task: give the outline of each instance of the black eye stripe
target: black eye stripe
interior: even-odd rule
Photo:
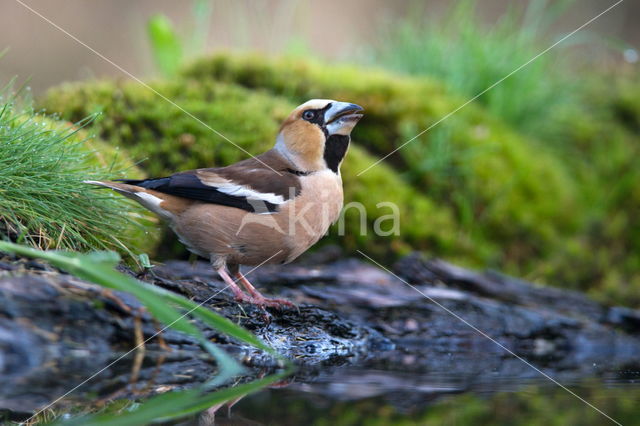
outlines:
[[[305,110],[302,114],[302,118],[310,122],[318,125],[322,127],[324,126],[324,113],[331,107],[332,103],[328,103],[324,108],[320,109],[313,109]],[[309,114],[309,117],[307,117],[307,113],[312,113],[313,117]]]

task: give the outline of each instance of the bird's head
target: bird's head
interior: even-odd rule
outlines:
[[[347,151],[350,139],[350,133],[362,116],[363,108],[355,104],[322,99],[313,99],[297,107],[284,122],[281,126],[276,145],[276,149],[293,163],[302,171],[315,171],[329,169],[339,174],[339,167]]]

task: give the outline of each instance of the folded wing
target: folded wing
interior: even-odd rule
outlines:
[[[299,176],[287,169],[275,170],[266,167],[258,161],[251,159],[228,167],[193,170],[179,173],[166,177],[141,180],[121,180],[121,182],[172,195],[194,200],[221,205],[238,208],[251,212],[266,214],[276,212],[281,205],[294,198],[300,193],[300,187]]]

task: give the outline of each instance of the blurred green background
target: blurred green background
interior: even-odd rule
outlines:
[[[350,2],[239,1],[150,2],[30,2],[31,6],[115,63],[255,155],[271,146],[280,121],[298,104],[310,98],[333,98],[362,104],[368,113],[353,133],[355,143],[343,167],[347,201],[359,201],[365,206],[369,223],[368,235],[360,235],[356,211],[346,213],[347,235],[338,236],[335,228],[321,244],[338,243],[350,254],[359,248],[387,264],[414,249],[473,267],[494,268],[541,283],[583,290],[604,302],[640,306],[640,166],[640,79],[638,74],[639,4],[623,3],[407,145],[384,162],[358,176],[361,171],[454,110],[614,3],[603,1],[476,1],[391,2],[362,0]],[[18,4],[6,2],[0,21],[0,39],[9,49],[0,61],[0,80],[5,81],[16,75],[34,89],[35,108],[73,123],[99,112],[86,129],[135,161],[149,175],[163,175],[182,169],[223,165],[246,158],[245,154],[122,72]],[[400,236],[374,236],[370,225],[390,211],[376,205],[389,200],[401,207]],[[182,255],[166,237],[157,258]]]

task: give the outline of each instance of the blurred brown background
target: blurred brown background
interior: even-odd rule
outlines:
[[[277,53],[296,40],[302,40],[316,52],[326,57],[340,59],[357,50],[359,43],[376,37],[383,20],[407,14],[414,1],[356,0],[295,1],[287,0],[217,0],[212,2],[212,18],[206,50],[241,48]],[[149,76],[153,69],[145,31],[147,19],[158,12],[164,13],[181,29],[190,22],[193,5],[192,1],[148,0],[106,0],[98,1],[76,0],[23,0],[31,7],[136,76]],[[98,76],[119,76],[121,72],[27,9],[15,0],[0,0],[0,49],[9,48],[0,62],[0,82],[5,82],[17,75],[21,82],[29,78],[29,85],[37,92],[63,81]],[[637,47],[640,43],[640,0],[627,0],[590,25],[587,30],[610,36],[615,40]],[[615,0],[578,0],[555,26],[559,33],[570,32],[613,4]],[[491,22],[515,1],[505,0],[478,0],[478,7],[483,19]],[[423,2],[435,17],[441,15],[451,2],[435,0]]]

